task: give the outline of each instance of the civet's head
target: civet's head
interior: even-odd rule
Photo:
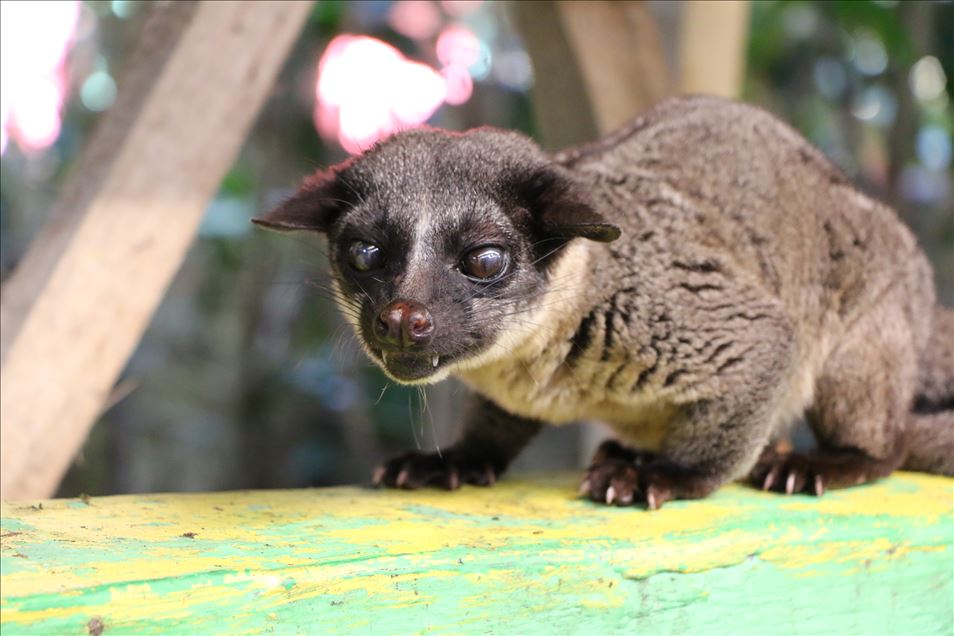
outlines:
[[[339,305],[354,327],[369,356],[392,378],[403,383],[425,383],[443,379],[450,371],[479,364],[500,349],[503,337],[532,328],[527,319],[553,285],[552,270],[570,241],[578,237],[606,243],[618,237],[621,230],[605,222],[589,205],[586,194],[566,169],[553,163],[532,141],[516,133],[482,128],[462,135],[426,128],[398,134],[354,159],[307,178],[297,193],[279,207],[255,220],[259,225],[282,231],[312,231],[326,234]]]

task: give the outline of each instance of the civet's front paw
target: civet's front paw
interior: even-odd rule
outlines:
[[[626,506],[636,504],[645,504],[649,510],[655,510],[671,499],[694,498],[704,496],[713,490],[710,482],[661,458],[653,453],[629,449],[614,441],[607,441],[600,446],[580,486],[580,496],[609,505]]]
[[[396,488],[417,489],[429,486],[455,490],[465,483],[480,486],[491,486],[497,481],[498,473],[490,463],[463,458],[449,449],[442,454],[416,451],[412,451],[387,461],[376,469],[373,476],[373,485]]]
[[[636,504],[645,504],[649,510],[657,510],[662,504],[677,497],[678,487],[670,475],[652,464],[638,466],[634,463],[617,460],[608,460],[591,465],[580,486],[580,495],[595,501],[610,505],[625,506]]]
[[[780,453],[767,448],[749,475],[749,483],[761,489],[790,495],[803,493],[820,496],[828,489],[864,484],[891,473],[898,458],[875,459],[858,452],[844,451],[816,451],[812,453]]]
[[[820,470],[821,466],[812,461],[812,457],[796,453],[777,453],[770,451],[764,453],[749,475],[749,482],[754,486],[766,491],[772,491],[789,495],[804,493],[820,496],[824,493],[826,485],[824,470]]]

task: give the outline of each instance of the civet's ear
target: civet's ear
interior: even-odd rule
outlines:
[[[327,232],[344,210],[352,196],[348,188],[341,181],[335,169],[316,173],[306,178],[296,193],[274,209],[252,219],[253,223],[268,229],[281,232],[300,231]]]
[[[570,239],[579,237],[599,242],[611,242],[620,237],[621,231],[619,227],[606,221],[600,214],[593,209],[585,189],[576,182],[568,171],[558,165],[548,165],[541,168],[539,167],[520,177],[516,185],[517,195],[529,209],[534,220],[547,236]]]

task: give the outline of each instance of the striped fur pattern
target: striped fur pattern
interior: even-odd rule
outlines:
[[[513,133],[483,130],[461,136],[435,131],[402,133],[322,181],[324,198],[334,185],[343,204],[310,225],[328,234],[335,255],[342,237],[353,237],[352,219],[368,215],[360,201],[384,190],[382,231],[404,236],[406,254],[377,292],[357,289],[334,255],[338,286],[370,355],[399,381],[430,382],[454,373],[478,395],[461,440],[440,462],[420,452],[384,464],[375,477],[386,485],[408,487],[492,482],[540,426],[594,418],[609,423],[623,443],[601,448],[580,489],[584,496],[616,504],[643,502],[653,509],[668,499],[702,497],[728,480],[748,476],[769,491],[813,493],[875,479],[902,465],[935,472],[954,473],[954,370],[944,357],[954,346],[954,326],[945,310],[936,310],[931,269],[913,237],[890,208],[860,193],[826,158],[786,125],[753,106],[707,97],[669,99],[605,140],[546,157],[531,141]],[[396,294],[432,305],[447,342],[468,342],[429,373],[413,375],[382,360],[363,323]],[[475,224],[490,236],[505,236],[515,256],[508,291],[463,296],[441,270],[453,256],[446,246],[448,233],[467,232]],[[806,416],[820,443],[812,455],[763,453],[771,441]],[[281,226],[289,211],[315,209],[299,202],[262,219],[265,225]],[[343,179],[361,194],[357,203],[340,192]],[[556,249],[541,255],[538,245],[555,240]],[[468,324],[469,341],[459,331]]]

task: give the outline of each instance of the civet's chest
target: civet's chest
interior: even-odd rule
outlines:
[[[567,356],[574,345],[570,339],[541,348],[532,355],[521,355],[458,374],[461,379],[475,390],[511,413],[551,424],[563,424],[578,421],[598,421],[610,425],[623,439],[644,449],[657,449],[668,424],[676,410],[668,400],[651,388],[635,389],[647,368],[647,362],[636,355],[617,351],[603,359]]]

